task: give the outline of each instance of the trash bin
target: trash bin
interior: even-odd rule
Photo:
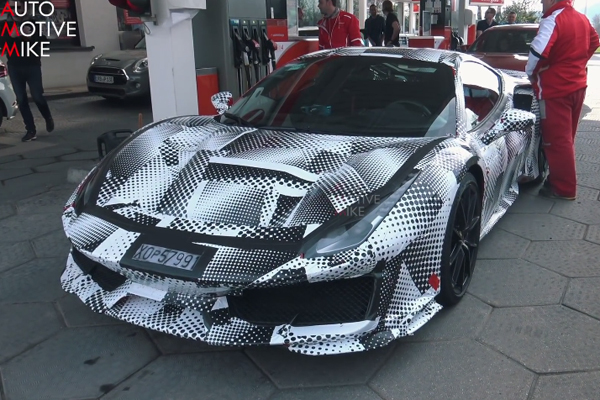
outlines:
[[[213,115],[218,114],[217,110],[212,106],[211,97],[215,94],[219,92],[219,85],[217,68],[201,68],[196,70],[198,104],[198,111],[199,115]]]

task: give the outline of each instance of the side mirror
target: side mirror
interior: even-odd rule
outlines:
[[[535,114],[527,111],[516,109],[511,109],[504,112],[498,122],[487,132],[483,136],[481,140],[487,145],[511,132],[521,132],[528,133],[535,124],[536,120]]]
[[[220,116],[227,111],[232,105],[233,96],[231,92],[219,92],[211,97],[211,102],[213,106],[217,111]]]

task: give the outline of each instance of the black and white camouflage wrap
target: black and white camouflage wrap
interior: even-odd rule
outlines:
[[[73,207],[77,192],[70,197],[62,217],[65,232],[74,247],[60,281],[65,291],[76,294],[90,309],[146,328],[215,345],[286,345],[290,351],[313,355],[363,351],[383,346],[400,337],[411,335],[442,308],[434,299],[438,293],[442,248],[451,206],[462,178],[469,169],[479,169],[484,182],[482,237],[486,235],[518,196],[518,178],[537,175],[535,146],[540,142],[537,127],[516,129],[494,140],[499,131],[511,121],[520,121],[529,114],[512,109],[512,82],[506,82],[506,101],[494,122],[478,132],[467,132],[462,87],[457,73],[457,127],[447,138],[379,138],[298,133],[225,126],[208,117],[179,117],[158,122],[141,129],[95,168],[90,175],[96,194],[79,214]],[[372,319],[358,321],[296,327],[292,321],[275,326],[254,324],[230,314],[230,299],[247,291],[340,281],[349,282],[379,270],[381,276]],[[414,167],[419,173],[389,214],[360,246],[328,257],[307,258],[300,254],[303,240],[362,198],[380,190],[413,154],[429,147]],[[210,250],[212,257],[194,279],[181,278],[130,268],[122,261],[129,250],[153,236],[185,241],[185,245]],[[106,291],[75,261],[74,252],[124,277],[120,286]],[[435,50],[385,49],[386,54],[445,63],[459,69],[463,54]],[[367,49],[344,49],[337,54],[354,55]]]

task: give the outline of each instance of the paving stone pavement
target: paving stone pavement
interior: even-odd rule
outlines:
[[[463,301],[453,309],[443,310],[413,336],[402,339],[385,348],[370,352],[317,358],[292,354],[281,348],[219,348],[138,328],[90,311],[77,297],[63,293],[59,281],[69,247],[62,231],[60,216],[64,203],[75,185],[66,182],[68,168],[87,168],[95,162],[96,136],[106,130],[136,127],[140,111],[150,123],[149,105],[116,105],[91,97],[50,101],[57,123],[56,133],[39,135],[38,143],[20,143],[20,119],[5,122],[0,132],[0,153],[0,400],[178,399],[426,399],[438,397],[448,399],[597,399],[600,388],[600,265],[600,89],[600,66],[590,66],[590,88],[578,139],[579,200],[566,203],[536,197],[537,187],[523,186],[519,199],[481,245],[473,283]]]

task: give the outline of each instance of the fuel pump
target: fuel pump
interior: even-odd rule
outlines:
[[[241,37],[240,31],[239,20],[235,19],[231,19],[230,22],[231,35],[231,39],[233,43],[233,53],[234,66],[237,70],[238,85],[239,95],[241,96],[244,92],[243,87],[242,66],[244,65],[245,45]]]
[[[252,47],[251,49],[253,53],[253,62],[255,77],[255,83],[258,83],[262,78],[260,69],[261,61],[261,49],[258,20],[252,20],[250,28],[251,30]]]
[[[267,74],[272,73],[276,68],[276,59],[275,54],[276,46],[274,42],[268,37],[267,31],[266,24],[263,26],[261,26],[261,48],[263,52],[263,65],[266,65]],[[269,59],[270,61],[271,70],[269,72]]]
[[[253,45],[250,34],[249,27],[249,20],[241,20],[241,27],[242,31],[241,34],[241,38],[244,48],[243,60],[246,78],[247,85],[246,90],[252,87],[251,71],[250,66],[253,55],[253,51],[252,49]]]
[[[270,59],[270,54],[269,49],[267,45],[268,38],[266,20],[259,20],[259,42],[261,45],[260,49],[261,51],[261,58],[262,64],[265,68],[264,69],[264,73],[267,77],[270,73],[269,69]]]

